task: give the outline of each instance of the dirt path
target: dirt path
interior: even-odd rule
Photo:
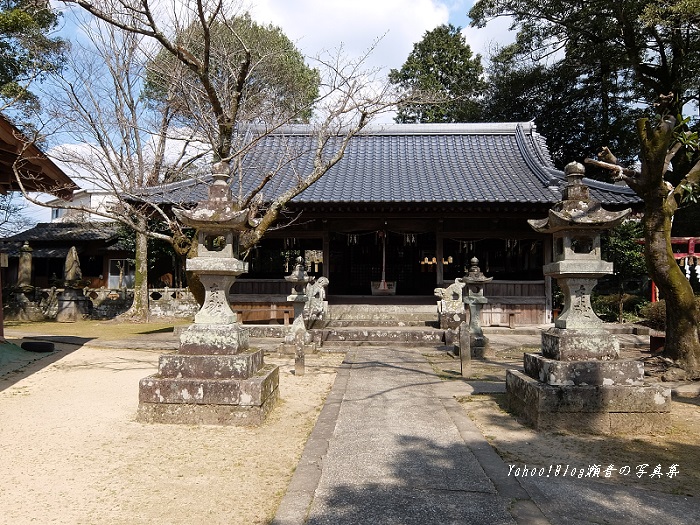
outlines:
[[[47,366],[41,360],[28,366],[29,375],[18,380],[16,374],[0,379],[0,450],[0,506],[2,523],[121,524],[263,524],[273,516],[334,377],[342,356],[307,357],[307,375],[294,377],[292,359],[265,359],[280,365],[281,404],[262,427],[253,429],[209,426],[149,425],[135,422],[139,380],[155,371],[160,351],[101,349],[82,346]]]

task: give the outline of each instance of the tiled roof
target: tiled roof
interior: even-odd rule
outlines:
[[[291,201],[304,204],[327,203],[529,203],[552,204],[560,200],[565,175],[554,168],[544,138],[538,134],[533,123],[502,123],[498,124],[409,124],[376,125],[368,128],[350,141],[343,159],[318,181]],[[307,126],[290,126],[261,139],[253,150],[244,159],[242,169],[244,184],[243,193],[249,192],[265,174],[278,168],[281,159],[285,159],[280,172],[264,191],[265,199],[272,199],[293,184],[298,174],[308,174],[313,167],[314,134]],[[208,179],[175,183],[159,190],[160,200],[172,202],[194,202],[205,199]],[[593,198],[605,204],[626,204],[640,201],[630,188],[587,180]]]
[[[113,223],[39,223],[34,227],[4,239],[7,242],[29,242],[31,247],[32,242],[38,241],[43,242],[56,242],[93,241],[97,240],[108,241],[116,238],[118,226]]]

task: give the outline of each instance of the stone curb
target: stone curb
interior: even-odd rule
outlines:
[[[329,444],[334,432],[341,405],[344,397],[349,377],[351,365],[343,362],[339,368],[332,388],[324,404],[304,449],[291,481],[284,496],[270,525],[300,525],[306,522],[311,505],[322,474],[323,462],[328,450]]]
[[[508,509],[518,525],[549,525],[549,521],[533,500],[528,492],[517,479],[507,475],[508,467],[480,432],[454,397],[445,397],[439,396],[443,405],[456,427],[464,442],[474,455],[484,471],[495,487],[497,492],[503,499],[512,501]]]

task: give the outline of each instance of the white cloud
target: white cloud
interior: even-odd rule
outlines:
[[[348,55],[354,57],[363,55],[377,39],[381,39],[369,62],[374,66],[384,68],[386,73],[392,68],[400,68],[413,48],[414,43],[420,41],[424,34],[441,24],[450,23],[462,27],[467,42],[474,51],[487,60],[494,44],[511,43],[515,34],[509,31],[511,20],[507,18],[498,18],[480,29],[470,27],[467,14],[474,0],[293,0],[251,0],[251,13],[257,21],[276,25],[282,28],[286,35],[308,56],[313,56],[324,50],[333,50],[342,44]]]
[[[341,43],[349,56],[357,57],[363,55],[377,39],[382,38],[371,58],[371,65],[388,69],[400,67],[412,49],[413,44],[421,39],[424,33],[449,20],[449,10],[446,3],[432,0],[294,0],[257,0],[251,10],[254,18],[259,22],[272,23],[282,28],[285,33],[306,55],[313,56],[325,50],[335,50]]]
[[[481,54],[482,58],[482,62],[485,66],[490,56],[496,51],[496,47],[512,43],[515,41],[515,32],[511,32],[509,28],[512,22],[511,17],[500,17],[489,22],[484,28],[465,27],[461,30],[467,43],[475,53]]]

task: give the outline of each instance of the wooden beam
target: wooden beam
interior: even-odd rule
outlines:
[[[50,193],[70,201],[73,192],[79,188],[62,170],[49,159],[15,127],[4,116],[0,115],[0,170],[2,174],[1,183],[5,191],[19,191],[20,187],[15,178],[13,167],[18,165],[22,183],[27,191],[36,191]]]

